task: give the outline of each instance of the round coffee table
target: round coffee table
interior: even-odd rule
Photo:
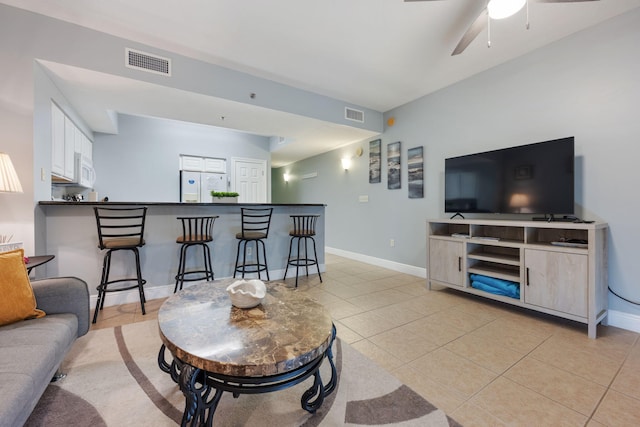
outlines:
[[[334,391],[337,384],[337,377],[331,349],[336,333],[330,315],[325,308],[300,292],[277,283],[267,283],[267,295],[261,304],[251,309],[240,309],[232,306],[225,288],[237,279],[226,279],[196,285],[183,289],[165,301],[158,313],[159,330],[163,343],[158,356],[159,367],[178,384],[187,401],[181,425],[213,425],[213,416],[223,392],[230,392],[234,395],[264,393],[284,389],[314,376],[314,383],[301,397],[301,408],[313,413],[321,406],[325,397]],[[321,380],[319,368],[326,357],[331,367],[331,378],[326,385]],[[174,359],[169,364],[164,358],[168,349]]]

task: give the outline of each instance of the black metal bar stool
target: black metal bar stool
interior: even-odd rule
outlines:
[[[266,250],[264,241],[268,236],[270,224],[273,208],[265,208],[261,209],[249,208],[241,208],[242,232],[235,234],[238,240],[238,245],[234,273],[234,279],[239,271],[244,279],[245,273],[258,273],[258,279],[261,278],[260,272],[266,270],[267,280],[270,280],[266,256]],[[255,243],[255,262],[247,261],[247,245],[250,241]],[[263,262],[260,261],[260,247],[262,248]],[[240,260],[241,247],[243,248],[242,255],[242,260]]]
[[[293,221],[293,228],[289,234],[291,236],[288,260],[283,279],[286,279],[289,265],[296,266],[296,277],[295,286],[298,286],[299,267],[305,267],[307,277],[309,274],[309,266],[316,265],[321,283],[322,279],[319,267],[316,246],[314,237],[316,233],[315,230],[317,220],[321,215],[290,215]],[[311,240],[313,247],[313,258],[310,258],[308,250],[308,241]],[[292,258],[292,251],[294,240],[297,240],[297,253]],[[302,242],[304,249],[304,253],[300,251]]]
[[[212,230],[215,220],[220,216],[200,216],[196,217],[178,217],[177,219],[181,221],[182,231],[182,235],[176,239],[176,243],[181,244],[178,271],[175,277],[175,281],[174,293],[182,289],[185,281],[214,280],[214,274],[211,259],[211,252],[208,243],[213,241]],[[197,247],[199,246],[203,248],[204,270],[199,270],[187,271],[186,266],[187,250],[191,247]]]
[[[100,284],[97,286],[98,296],[92,323],[96,323],[98,311],[103,309],[106,292],[118,292],[138,288],[140,299],[142,314],[146,314],[144,304],[146,300],[143,287],[146,282],[142,277],[140,261],[139,248],[145,245],[144,236],[144,231],[147,207],[131,208],[103,208],[93,207],[97,224],[99,243],[99,248],[107,251],[104,257]],[[112,252],[124,250],[133,252],[135,259],[136,277],[109,280]],[[136,284],[125,286],[118,286],[114,288],[108,288],[112,284],[132,281]]]

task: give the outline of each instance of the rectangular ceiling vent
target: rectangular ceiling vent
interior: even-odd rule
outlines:
[[[171,76],[171,60],[167,58],[128,48],[125,49],[126,57],[126,66],[130,68],[162,75],[167,76]]]
[[[360,123],[364,123],[364,112],[347,107],[345,107],[345,119],[355,121]]]

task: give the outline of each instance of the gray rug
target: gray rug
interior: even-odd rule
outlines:
[[[26,425],[54,427],[71,426],[174,426],[180,424],[185,400],[177,385],[157,366],[157,355],[161,344],[156,321],[152,320],[120,327],[92,331],[78,341],[63,364],[63,370],[68,374],[66,378],[48,387]],[[455,426],[459,425],[412,390],[345,343],[337,339],[334,345],[334,358],[339,375],[338,388],[324,402],[322,407],[313,415],[300,408],[300,396],[312,384],[312,379],[285,390],[259,395],[242,395],[235,400],[230,393],[224,393],[214,417],[214,426],[339,426],[348,425]],[[329,378],[326,363],[322,367],[324,379]]]

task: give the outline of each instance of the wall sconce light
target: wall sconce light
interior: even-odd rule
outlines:
[[[22,193],[23,191],[16,172],[13,165],[11,160],[8,154],[0,152],[0,192],[5,192]]]
[[[289,174],[285,172],[283,175],[283,178],[286,183],[288,183],[290,179],[290,175]]]
[[[345,171],[349,171],[348,170],[351,166],[351,158],[343,157],[341,160],[342,167],[343,167]]]

